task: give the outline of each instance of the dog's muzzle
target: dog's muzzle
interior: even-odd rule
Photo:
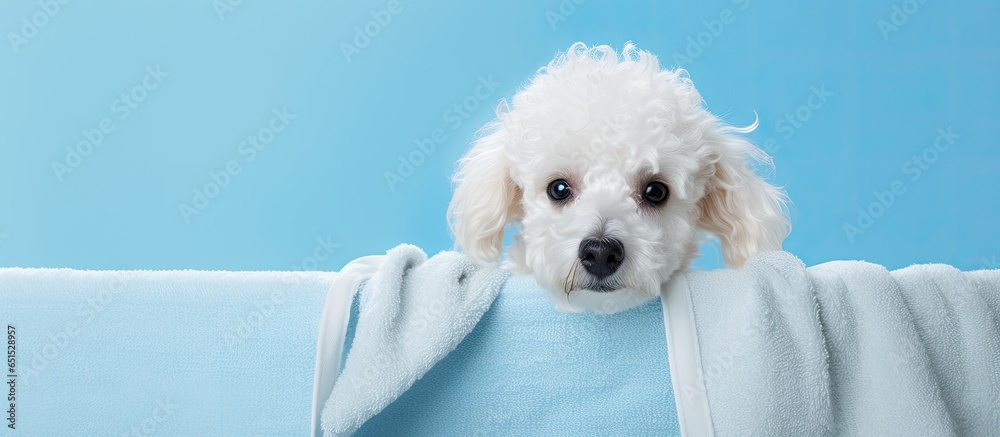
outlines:
[[[622,244],[619,240],[612,238],[587,238],[582,241],[579,248],[579,258],[581,263],[585,269],[587,271],[599,280],[602,280],[613,274],[620,266],[624,258],[624,248]]]

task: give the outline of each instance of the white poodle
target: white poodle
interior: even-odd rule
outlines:
[[[633,307],[657,295],[673,273],[686,268],[697,254],[701,231],[718,237],[727,266],[738,267],[759,251],[778,250],[789,231],[784,192],[756,176],[750,163],[770,165],[769,156],[737,134],[753,131],[758,122],[747,128],[730,127],[702,107],[702,99],[684,70],[662,70],[655,56],[628,43],[620,55],[607,45],[588,47],[579,42],[544,67],[513,98],[510,105],[501,101],[496,120],[487,125],[469,152],[460,160],[449,217],[456,244],[481,264],[493,264],[501,258],[505,230],[509,225],[516,232],[506,265],[513,273],[530,274],[551,294],[560,310],[610,313]]]

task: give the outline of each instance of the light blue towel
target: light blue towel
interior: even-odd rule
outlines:
[[[598,434],[677,435],[678,429],[671,388],[662,309],[658,300],[617,315],[569,314],[557,312],[547,296],[530,277],[513,277],[499,290],[506,273],[476,268],[466,256],[451,252],[439,254],[422,266],[423,254],[416,248],[403,246],[390,252],[356,299],[349,332],[354,331],[344,369],[323,412],[323,425],[328,434],[347,434],[363,423],[356,435],[589,435]],[[399,340],[419,320],[415,344]],[[464,285],[454,280],[463,274],[469,278]]]
[[[791,254],[771,251],[751,259],[744,269],[693,273],[679,276],[666,288],[665,297],[675,365],[674,381],[679,406],[689,435],[703,435],[713,431],[718,435],[1000,435],[1000,270],[964,273],[945,265],[921,265],[891,272],[870,263],[838,261],[807,268]],[[686,345],[680,332],[688,332],[695,342]]]
[[[549,299],[532,278],[518,275],[508,280],[491,308],[472,332],[462,343],[397,400],[359,429],[356,435],[651,435],[662,436],[679,435],[678,422],[671,385],[662,311],[659,299],[623,313],[611,315],[557,313]]]
[[[286,272],[78,271],[63,269],[0,269],[0,323],[16,327],[16,430],[1,435],[19,436],[101,436],[174,435],[195,436],[308,435],[317,327],[325,296],[335,274]]]

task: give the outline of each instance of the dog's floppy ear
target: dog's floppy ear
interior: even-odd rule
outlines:
[[[709,177],[706,194],[700,202],[701,216],[699,223],[700,228],[713,234],[720,240],[724,261],[728,267],[741,267],[747,259],[762,251],[780,250],[783,241],[790,231],[790,225],[786,212],[787,198],[783,190],[771,185],[755,174],[747,162],[770,164],[770,158],[762,151],[744,139],[734,134],[750,131],[756,124],[747,129],[728,128],[717,132],[708,165]]]
[[[495,122],[484,128],[485,134],[477,140],[471,149],[459,162],[459,167],[454,179],[456,186],[448,211],[450,227],[456,239],[456,245],[462,248],[465,253],[481,264],[488,264],[498,261],[501,255],[505,228],[509,221],[520,219],[521,211],[521,192],[510,176],[509,160],[505,153],[505,146],[510,137],[499,122]]]

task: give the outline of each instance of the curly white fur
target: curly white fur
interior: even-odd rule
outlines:
[[[482,264],[496,263],[501,257],[505,229],[509,226],[519,230],[509,251],[507,266],[515,273],[533,274],[563,311],[615,312],[635,306],[657,295],[662,284],[676,271],[687,268],[698,252],[699,232],[708,232],[719,238],[726,265],[736,267],[761,250],[778,250],[790,230],[783,191],[765,182],[752,171],[751,164],[770,166],[770,157],[739,135],[753,130],[758,124],[743,129],[730,127],[702,107],[702,99],[683,69],[663,70],[655,56],[628,43],[620,55],[607,45],[588,47],[579,42],[538,71],[530,83],[497,108],[497,119],[486,126],[470,151],[460,160],[448,216],[458,246]],[[624,260],[614,274],[600,281],[580,266],[579,249],[582,240],[594,236],[617,238],[625,248]],[[671,193],[666,203],[657,207],[642,204],[642,190],[653,179],[665,182]],[[564,178],[573,189],[571,199],[555,203],[546,193],[550,181]],[[597,284],[615,289],[610,292],[592,291]]]

